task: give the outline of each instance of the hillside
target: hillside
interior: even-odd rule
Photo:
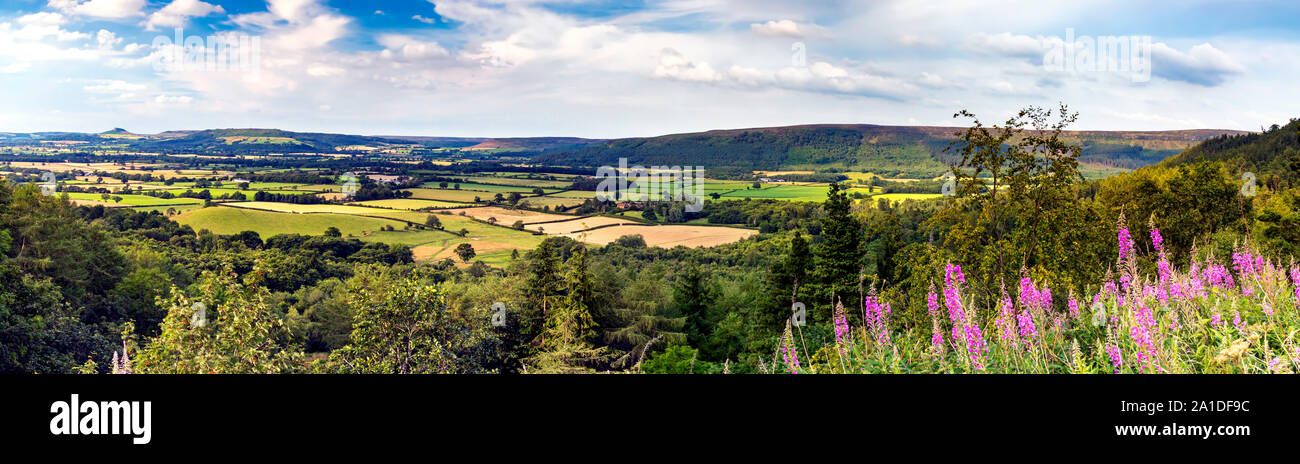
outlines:
[[[864,170],[889,176],[926,177],[940,174],[946,165],[957,160],[942,151],[961,129],[951,127],[857,125],[806,125],[795,126],[711,131],[707,132],[612,140],[575,149],[542,154],[535,158],[540,162],[569,165],[595,165],[614,164],[623,156],[633,163],[652,165],[704,165],[713,170],[744,172],[756,170]],[[1224,130],[1182,130],[1146,132],[1126,131],[1070,131],[1065,137],[1084,146],[1081,162],[1090,167],[1132,169],[1155,163],[1203,140],[1225,134],[1240,134],[1244,132]]]
[[[1262,178],[1269,175],[1276,175],[1285,178],[1296,175],[1300,168],[1300,119],[1293,119],[1284,126],[1274,125],[1263,132],[1227,135],[1211,138],[1161,162],[1160,166],[1173,167],[1203,161],[1222,161],[1234,172],[1253,172]]]

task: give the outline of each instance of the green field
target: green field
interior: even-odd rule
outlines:
[[[413,194],[411,198],[466,203],[473,203],[478,196],[482,202],[494,197],[494,193],[471,191],[445,189],[447,190],[439,189],[416,188],[407,190]]]
[[[94,193],[74,193],[64,192],[60,195],[67,195],[70,199],[83,200],[90,200],[102,202],[110,204],[118,204],[130,206],[159,205],[170,205],[201,204],[204,200],[191,198],[179,198],[167,199],[157,198],[145,195],[123,194],[110,194],[110,200],[103,200],[102,194]],[[111,197],[121,197],[122,201],[120,203],[112,201]]]
[[[163,206],[146,206],[130,208],[136,211],[144,212],[157,211],[165,214],[170,209],[182,213],[202,208],[204,206],[200,204],[185,204],[187,205]]]
[[[892,193],[888,194],[880,194],[872,196],[871,200],[887,199],[894,202],[898,202],[906,200],[925,200],[942,197],[942,194],[920,193]]]
[[[485,176],[481,177],[471,177],[467,179],[471,182],[494,184],[526,187],[530,190],[533,188],[556,189],[568,188],[573,182],[547,180],[529,179],[506,177]],[[463,188],[467,184],[461,184]]]
[[[447,231],[467,230],[468,234],[464,237],[454,236],[447,240],[445,246],[441,239],[432,234],[428,234],[436,240],[415,249],[417,259],[440,259],[451,256],[459,262],[450,252],[460,243],[469,243],[475,248],[477,255],[474,260],[481,260],[490,265],[499,266],[505,264],[514,250],[518,249],[522,253],[539,245],[544,237],[529,232],[516,230],[505,227],[489,225],[456,214],[440,214],[438,217]],[[393,238],[388,233],[373,235],[367,239],[376,241]]]
[[[543,192],[555,192],[556,188],[548,188],[528,186],[517,186],[493,185],[477,183],[460,183],[460,190],[467,191],[472,191],[487,192],[491,194],[500,193],[506,194],[516,192],[523,194],[531,194],[534,188],[543,188]],[[440,182],[429,182],[422,184],[422,187],[430,189],[439,189]],[[448,182],[448,187],[444,190],[454,190],[455,183]],[[501,179],[505,181],[511,179]]]
[[[370,216],[390,218],[418,223],[423,223],[429,214],[415,211],[360,206],[325,204],[294,204],[274,202],[258,202],[254,201],[229,203],[232,207],[257,209],[268,211],[307,214],[344,214],[358,216]],[[398,224],[394,226],[400,228],[405,226]]]
[[[413,199],[386,199],[382,200],[374,200],[352,203],[348,203],[351,205],[357,205],[404,210],[416,210],[426,208],[442,208],[464,206],[463,204],[442,201]]]
[[[757,190],[741,190],[723,194],[720,199],[739,199],[743,198],[764,199],[776,199],[792,201],[807,201],[818,202],[825,201],[829,187],[827,184],[814,184],[810,185],[784,185],[772,187],[767,187]],[[871,189],[854,187],[847,190],[848,194],[859,193],[865,195],[871,195]]]
[[[330,227],[337,227],[344,236],[359,235],[376,232],[385,226],[391,225],[400,228],[402,224],[394,221],[343,214],[297,214],[224,207],[211,207],[201,209],[174,217],[177,222],[188,225],[197,231],[205,229],[217,234],[233,234],[247,230],[256,231],[263,239],[280,234],[290,234],[321,235]]]

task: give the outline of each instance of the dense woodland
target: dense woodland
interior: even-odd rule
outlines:
[[[1231,256],[1246,245],[1284,261],[1300,254],[1300,121],[1260,133],[1212,139],[1157,165],[1090,182],[1078,173],[1082,147],[1065,142],[1059,135],[1075,118],[1064,108],[1053,112],[1032,108],[992,128],[966,114],[971,127],[942,153],[959,185],[957,197],[930,201],[856,202],[836,185],[822,204],[769,200],[709,201],[702,215],[711,223],[745,224],[761,229],[755,238],[711,248],[654,248],[632,235],[601,248],[554,236],[500,268],[457,268],[450,260],[415,264],[410,249],[329,236],[235,234],[223,236],[191,230],[158,214],[72,205],[29,184],[0,183],[0,373],[52,373],[129,371],[153,373],[570,373],[574,372],[737,373],[783,372],[790,367],[781,357],[794,301],[807,304],[807,325],[797,329],[801,352],[816,353],[837,343],[843,326],[877,327],[867,302],[892,302],[889,330],[898,338],[928,339],[940,328],[926,310],[935,287],[952,278],[950,263],[960,263],[974,312],[993,315],[1008,292],[1026,277],[1060,295],[1093,295],[1117,271],[1117,224],[1137,237],[1147,237],[1158,224],[1163,248],[1140,242],[1132,252],[1135,272],[1153,272],[1166,257],[1175,262]],[[740,153],[696,143],[699,154],[747,160],[744,169],[774,168],[791,161],[768,152],[784,143],[765,134],[735,134]],[[1254,172],[1260,181],[1256,196],[1241,196],[1243,172]],[[826,131],[806,135],[830,146],[844,141],[845,133]],[[826,156],[871,159],[890,155],[845,149]],[[505,303],[504,324],[493,324],[496,302]],[[1068,300],[1059,297],[1048,305],[1064,314]],[[825,162],[812,153],[797,161]]]

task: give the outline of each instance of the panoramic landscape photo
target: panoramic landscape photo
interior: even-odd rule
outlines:
[[[1300,361],[1300,110],[1290,93],[1300,72],[1300,5],[1287,2],[1095,2],[1084,4],[886,0],[855,2],[615,1],[1,0],[0,16],[0,374],[597,374],[1064,374],[1257,374],[1297,372]]]

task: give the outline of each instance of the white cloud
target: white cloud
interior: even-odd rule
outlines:
[[[0,73],[8,74],[12,74],[19,73],[27,71],[30,67],[30,63],[24,62],[15,62],[17,63],[12,63],[1,68],[0,69]]]
[[[179,95],[159,94],[153,99],[154,103],[163,104],[187,104],[192,102],[193,98],[187,95]]]
[[[190,18],[207,16],[214,14],[225,14],[223,7],[198,0],[174,0],[149,16],[145,23],[146,29],[151,31],[156,30],[158,26],[167,27],[183,27]]]
[[[997,34],[978,33],[969,38],[966,46],[977,53],[1027,58],[1041,58],[1048,49],[1048,45],[1043,38],[1005,32]]]
[[[69,15],[78,15],[99,18],[115,19],[142,16],[146,1],[142,0],[50,0],[48,6]]]
[[[419,14],[412,16],[412,19],[427,24],[434,24],[437,22],[436,19],[430,18],[425,17]]]
[[[100,80],[93,84],[84,86],[83,90],[90,93],[110,94],[114,93],[133,92],[144,90],[147,86],[140,84],[134,84],[119,80]]]
[[[407,60],[449,56],[449,52],[435,41],[423,41],[417,38],[405,35],[393,34],[385,34],[377,37],[377,42],[386,48],[381,53],[384,58],[394,58]]]
[[[342,75],[346,72],[343,68],[323,65],[315,65],[307,68],[307,74],[314,77],[333,77]]]
[[[658,63],[653,72],[653,76],[658,78],[692,82],[713,82],[723,80],[723,75],[717,72],[706,62],[693,62],[687,59],[674,49],[668,48],[661,51]]]
[[[96,35],[97,48],[102,49],[107,49],[111,50],[124,40],[118,37],[112,32],[101,28]]]
[[[1247,69],[1226,53],[1206,42],[1192,47],[1185,54],[1163,43],[1154,43],[1151,49],[1151,70],[1152,74],[1172,80],[1181,81],[1208,87],[1220,85],[1231,75],[1244,73]]]
[[[814,36],[821,36],[826,34],[826,29],[813,23],[802,24],[786,19],[781,20],[770,20],[764,23],[755,23],[750,25],[751,32],[760,36],[779,37],[804,38]]]

